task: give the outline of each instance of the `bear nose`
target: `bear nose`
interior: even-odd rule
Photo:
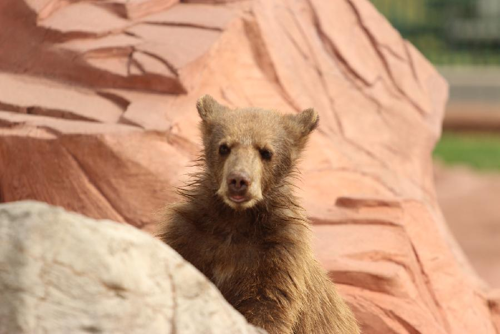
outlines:
[[[241,194],[245,192],[248,188],[249,187],[251,182],[249,176],[244,172],[232,172],[228,177],[228,186],[230,191],[234,193],[238,193]]]

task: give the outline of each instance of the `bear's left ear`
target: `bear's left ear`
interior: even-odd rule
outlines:
[[[292,152],[292,159],[294,160],[298,157],[300,153],[304,148],[308,140],[310,134],[313,130],[317,128],[319,121],[319,115],[314,109],[310,108],[305,110],[298,114],[289,114],[284,117],[289,121],[289,122],[287,127],[295,149]]]
[[[319,116],[317,112],[312,108],[310,108],[303,111],[297,115],[295,115],[296,122],[298,123],[299,129],[299,130],[303,136],[306,136],[310,134],[313,130],[317,128],[319,121]]]
[[[201,118],[204,122],[208,122],[215,114],[228,110],[230,110],[227,107],[220,104],[210,95],[205,95],[198,99],[196,106],[199,114]]]
[[[297,146],[302,147],[307,139],[308,135],[318,126],[319,119],[319,115],[314,109],[310,108],[305,110],[298,114],[286,115],[286,118],[291,121],[291,126],[292,136],[295,138]]]

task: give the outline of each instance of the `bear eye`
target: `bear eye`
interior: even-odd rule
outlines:
[[[219,150],[219,154],[223,156],[228,155],[230,153],[230,149],[226,144],[222,144],[221,146],[220,144]]]
[[[272,152],[266,149],[260,149],[259,151],[262,158],[263,159],[268,161],[271,160],[272,156]]]

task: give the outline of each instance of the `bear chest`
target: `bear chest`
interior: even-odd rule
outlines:
[[[235,281],[240,281],[246,277],[251,277],[257,272],[262,261],[265,257],[265,252],[261,245],[257,243],[249,241],[243,241],[235,242],[232,240],[225,240],[222,242],[218,242],[211,245],[210,249],[212,258],[210,269],[212,281],[219,287]]]

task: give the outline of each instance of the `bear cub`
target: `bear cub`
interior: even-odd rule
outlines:
[[[293,193],[293,179],[296,174],[296,162],[307,141],[308,136],[317,127],[319,116],[312,108],[295,115],[284,115],[274,111],[252,108],[230,110],[207,95],[197,101],[197,109],[202,120],[201,127],[204,149],[200,162],[200,171],[194,175],[192,182],[179,190],[184,200],[168,209],[165,220],[160,226],[159,237],[203,273],[216,285],[228,302],[252,324],[264,328],[271,334],[357,334],[359,330],[351,311],[338,294],[333,284],[313,256],[311,248],[309,223],[304,212]]]

